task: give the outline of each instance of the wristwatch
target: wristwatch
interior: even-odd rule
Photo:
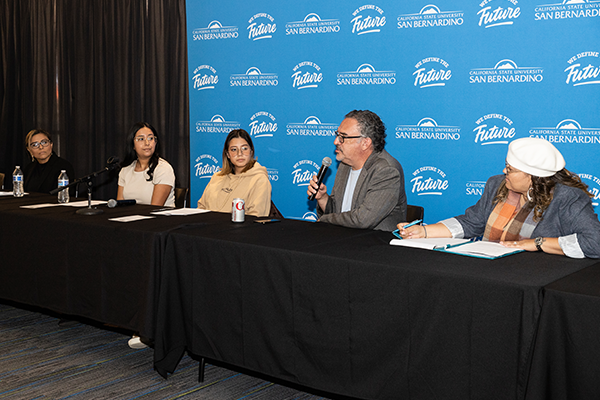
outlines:
[[[543,253],[542,245],[545,241],[546,240],[542,237],[536,237],[534,241],[536,247],[538,251],[542,251]]]

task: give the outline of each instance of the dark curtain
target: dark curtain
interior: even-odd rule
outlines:
[[[24,146],[24,137],[29,130],[36,128],[48,129],[53,135],[55,152],[72,163],[78,177],[103,169],[109,156],[124,157],[127,130],[137,121],[147,121],[157,129],[162,149],[162,156],[174,166],[178,186],[189,187],[189,117],[187,82],[187,52],[185,18],[185,0],[1,0],[0,5],[1,80],[0,85],[0,172],[7,173],[5,189],[11,190],[10,176],[15,165],[25,165],[31,160]],[[104,174],[94,182],[94,199],[108,199],[116,196],[116,174]]]

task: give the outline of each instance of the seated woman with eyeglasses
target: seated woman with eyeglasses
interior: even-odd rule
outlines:
[[[26,147],[32,158],[32,163],[23,167],[24,181],[24,191],[30,192],[48,193],[58,187],[58,177],[63,169],[65,170],[71,182],[76,178],[73,167],[70,162],[60,157],[53,152],[53,144],[50,133],[41,129],[33,129],[26,136],[25,143]],[[70,194],[74,195],[75,188],[69,188]]]
[[[260,165],[254,157],[254,147],[250,136],[244,129],[237,129],[230,132],[225,141],[222,155],[223,159],[223,169],[213,175],[198,203],[198,208],[221,212],[231,212],[234,198],[242,198],[245,202],[245,214],[262,217],[269,215],[271,202],[271,186],[266,168]]]
[[[574,258],[600,258],[600,223],[591,203],[592,194],[578,176],[567,170],[563,156],[549,141],[537,138],[523,138],[512,141],[509,145],[504,174],[491,177],[487,182],[481,199],[463,215],[426,226],[412,226],[404,229],[405,222],[397,225],[404,239],[431,237],[473,238],[483,235],[483,240],[498,241],[506,247],[564,255]]]
[[[155,128],[145,122],[137,122],[131,129],[127,138],[127,154],[121,164],[122,168],[119,174],[117,200],[129,199],[135,199],[137,203],[142,204],[161,206],[175,206],[174,192],[175,184],[175,176],[173,168],[167,161],[160,157],[160,144]]]

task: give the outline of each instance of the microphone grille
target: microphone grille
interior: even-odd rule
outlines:
[[[331,166],[332,162],[331,158],[327,157],[325,157],[324,159],[323,157],[322,163],[324,166],[329,167]]]
[[[117,201],[113,199],[109,199],[107,204],[108,206],[108,208],[113,208],[117,205]]]

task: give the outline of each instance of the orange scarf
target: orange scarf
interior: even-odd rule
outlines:
[[[521,229],[524,223],[532,209],[532,207],[528,201],[522,208],[520,202],[521,194],[509,190],[506,201],[497,203],[488,219],[484,235],[484,240],[495,241],[514,241],[524,239],[520,234]]]

